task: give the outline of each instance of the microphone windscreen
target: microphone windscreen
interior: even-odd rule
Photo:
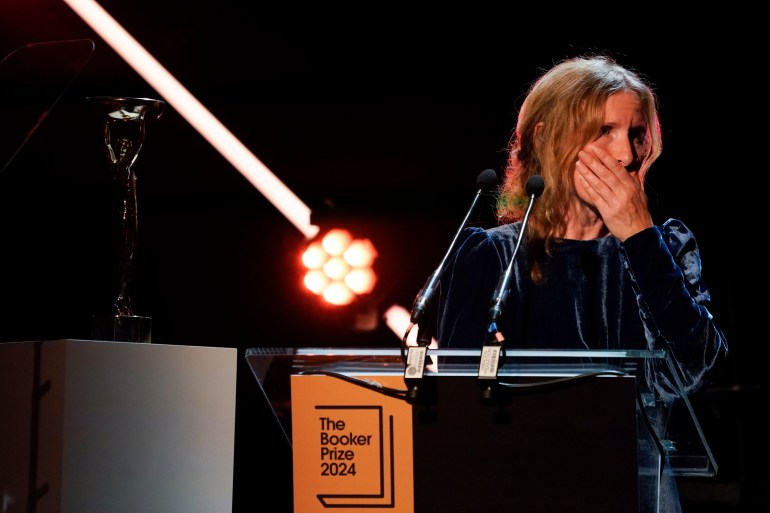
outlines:
[[[530,197],[534,195],[535,198],[539,197],[542,193],[544,189],[545,184],[543,179],[541,175],[532,175],[526,182],[525,186],[526,194]]]
[[[496,187],[498,183],[498,179],[497,172],[493,169],[486,169],[480,173],[477,178],[476,185],[477,190],[480,189],[482,193],[489,192],[492,188]]]

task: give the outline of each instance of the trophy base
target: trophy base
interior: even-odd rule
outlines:
[[[151,318],[142,316],[117,315],[115,316],[94,316],[92,324],[91,336],[93,340],[112,341],[144,343],[151,343]]]

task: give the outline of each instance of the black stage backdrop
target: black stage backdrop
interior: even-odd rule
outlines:
[[[340,222],[378,247],[376,292],[350,309],[327,308],[302,290],[298,258],[306,238],[170,106],[148,129],[144,146],[134,167],[138,177],[139,233],[132,294],[136,314],[152,316],[154,343],[239,348],[234,513],[252,511],[269,499],[274,511],[291,512],[291,460],[280,434],[242,355],[248,347],[320,346],[398,347],[401,338],[385,326],[380,316],[393,304],[407,308],[443,255],[473,198],[477,174],[489,167],[501,172],[516,109],[531,80],[559,59],[586,52],[606,52],[647,75],[660,97],[665,151],[650,175],[650,202],[657,221],[679,216],[695,231],[703,254],[703,271],[714,298],[713,313],[730,340],[730,358],[713,385],[694,401],[721,470],[716,478],[681,480],[685,512],[748,512],[768,508],[767,452],[759,414],[767,403],[763,320],[764,260],[754,255],[766,228],[759,189],[765,150],[752,138],[759,134],[762,64],[751,40],[752,30],[735,26],[732,13],[702,13],[699,22],[650,11],[600,19],[587,14],[556,23],[551,12],[537,16],[465,7],[422,15],[390,5],[336,12],[328,8],[289,7],[283,12],[233,0],[221,0],[212,6],[193,2],[136,0],[129,3],[113,0],[100,3],[310,208],[322,228]],[[84,104],[86,96],[160,96],[64,3],[58,0],[5,0],[0,7],[0,55],[28,43],[86,38],[95,42],[94,55],[0,178],[0,342],[89,337],[90,315],[110,310],[115,269],[110,253],[110,180],[98,121]],[[5,142],[30,128],[0,119]],[[487,204],[474,222],[492,223]],[[16,100],[5,95],[0,102],[8,107]],[[726,39],[727,28],[740,33]]]

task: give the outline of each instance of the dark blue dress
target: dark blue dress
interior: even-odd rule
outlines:
[[[666,350],[678,366],[686,394],[697,390],[707,383],[711,372],[727,350],[725,338],[709,312],[710,294],[702,279],[699,249],[691,231],[680,220],[670,219],[661,226],[651,227],[621,242],[612,236],[593,240],[558,240],[551,246],[551,253],[542,263],[543,283],[535,285],[531,279],[525,242],[519,246],[510,277],[511,288],[495,326],[504,337],[504,347],[511,349],[617,349]],[[501,277],[508,267],[521,227],[518,222],[489,229],[469,228],[465,230],[441,277],[435,309],[431,311],[430,327],[442,348],[479,348],[493,338],[490,332],[490,304]],[[643,490],[641,500],[650,502],[659,493],[660,512],[680,512],[681,508],[673,477],[668,475],[662,479],[659,492]],[[670,384],[656,382],[651,384],[663,396]],[[657,381],[657,372],[648,372],[647,380]],[[653,431],[661,431],[657,421],[653,420]]]
[[[511,288],[496,326],[505,339],[505,347],[512,349],[616,349],[667,350],[680,365],[687,392],[699,388],[726,350],[726,343],[709,310],[710,294],[701,277],[701,262],[698,246],[692,233],[680,220],[670,219],[661,226],[649,228],[622,242],[611,236],[593,240],[556,240],[542,266],[544,283],[536,285],[531,281],[525,243],[519,247],[511,276]],[[470,228],[465,230],[454,254],[449,258],[439,286],[435,332],[440,347],[449,348],[481,347],[489,338],[489,306],[500,278],[508,267],[521,225],[518,221],[490,229]]]

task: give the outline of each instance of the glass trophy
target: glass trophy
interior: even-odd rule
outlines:
[[[137,247],[138,222],[137,209],[137,178],[133,168],[144,142],[147,123],[159,119],[166,104],[161,100],[146,98],[95,96],[86,99],[94,107],[101,121],[106,154],[113,181],[113,240],[117,260],[116,295],[111,316],[94,316],[92,328],[92,339],[131,342],[151,342],[151,317],[134,314],[131,298],[131,275]]]

